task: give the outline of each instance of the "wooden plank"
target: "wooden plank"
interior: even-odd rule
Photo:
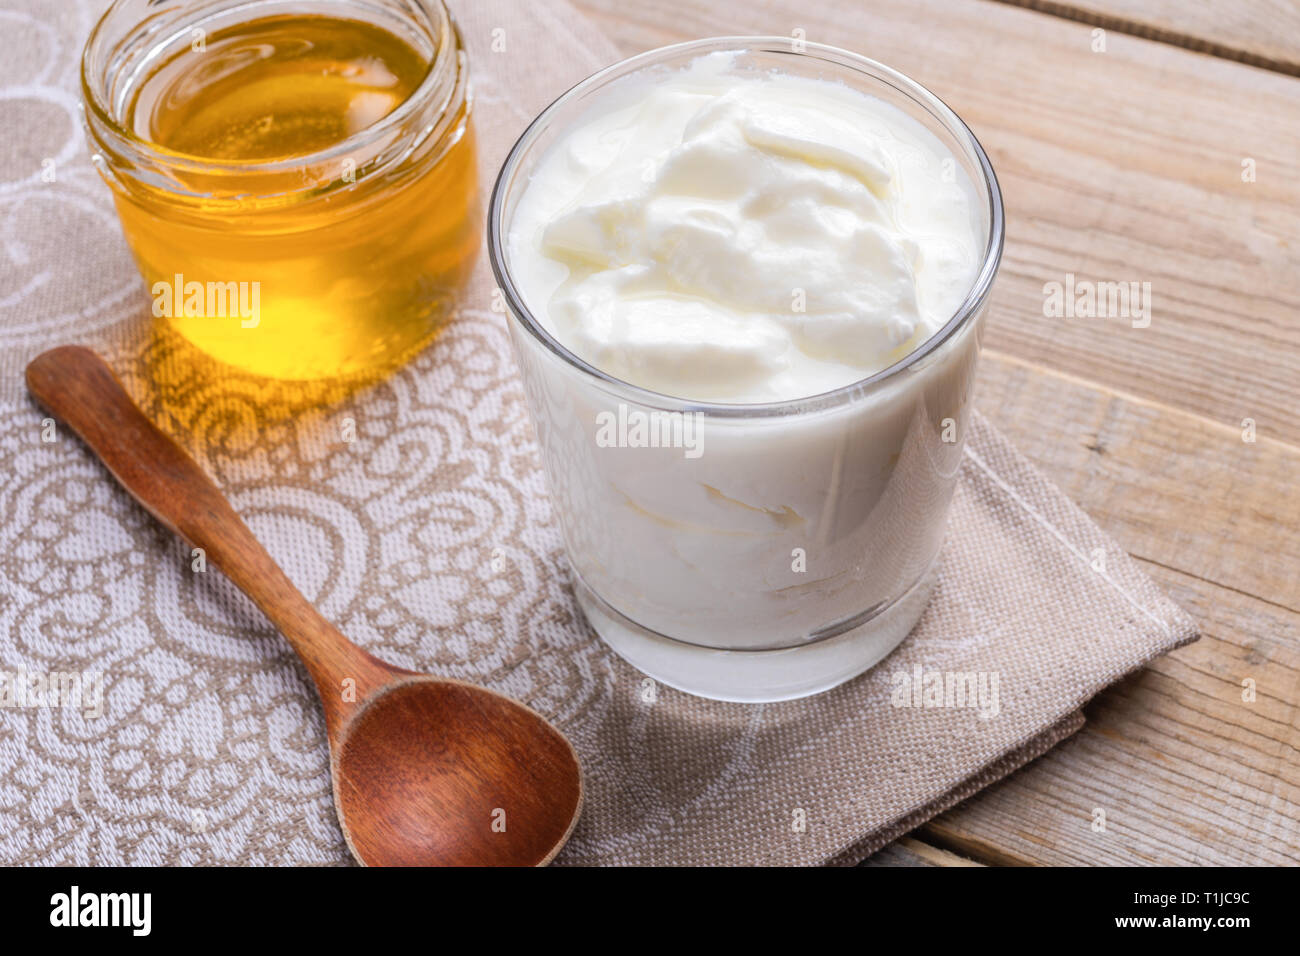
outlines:
[[[1172,0],[1001,0],[1005,2],[1110,30],[1114,30],[1293,75],[1300,75],[1300,8],[1287,0],[1238,0],[1215,3]]]
[[[1088,723],[1079,734],[1036,763],[922,828],[924,838],[993,863],[1300,863],[1300,566],[1294,532],[1300,525],[1300,497],[1293,491],[1300,472],[1300,450],[1273,441],[1244,446],[1236,431],[1169,408],[1137,400],[994,353],[984,355],[977,403],[1012,440],[1111,533],[1202,626],[1202,640],[1159,660],[1141,674],[1100,695],[1087,710]],[[1106,810],[1107,832],[1092,832],[1092,812]],[[1241,700],[1245,679],[1254,680],[1256,701]],[[1038,409],[1057,407],[1061,415],[1045,423]]]
[[[968,867],[981,865],[975,861],[922,841],[908,835],[885,847],[859,864],[864,867],[924,867],[945,866]]]
[[[719,5],[677,0],[632,6],[613,0],[577,0],[626,53],[698,36],[805,31],[808,38],[861,51],[924,81],[966,118],[990,153],[1002,183],[1009,220],[1004,265],[993,298],[986,344],[1003,351],[1231,425],[1253,417],[1260,434],[1300,445],[1300,237],[1300,85],[1294,79],[1125,35],[1109,35],[1105,53],[1093,53],[1088,26],[998,3],[883,0],[869,3],[812,5],[786,0]],[[1150,281],[1154,316],[1146,329],[1121,319],[1044,318],[1044,285],[1069,275],[1092,281]],[[1243,160],[1253,160],[1256,182],[1242,182]]]
[[[922,827],[920,838],[1002,863],[1152,865],[1295,865],[1300,862],[1300,673],[1300,615],[1152,564],[1147,568],[1203,624],[1202,640],[1155,662],[1150,668],[1099,695],[1086,710],[1085,729],[1030,766]],[[1242,701],[1243,679],[1256,680],[1256,701]],[[1105,811],[1105,832],[1093,830],[1094,812]]]
[[[1300,521],[1300,450],[1267,438],[1244,442],[1242,430],[1091,384],[989,349],[985,354],[975,403],[1052,479],[1132,555],[1300,613]]]

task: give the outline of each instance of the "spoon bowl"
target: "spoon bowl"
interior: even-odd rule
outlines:
[[[583,794],[579,762],[568,740],[538,713],[486,688],[414,672],[387,664],[347,640],[298,591],[194,460],[147,419],[100,357],[82,346],[62,346],[39,355],[27,366],[26,384],[37,401],[69,426],[127,490],[164,525],[200,549],[269,617],[299,654],[320,695],[329,740],[335,805],[344,837],[356,860],[366,865],[540,865],[550,862],[569,837],[580,813]]]
[[[568,741],[533,712],[504,697],[455,681],[421,677],[390,685],[372,699],[351,719],[332,765],[336,806],[354,856],[370,865],[416,865],[428,859],[463,865],[547,863],[565,842],[574,823],[581,798],[575,757]]]

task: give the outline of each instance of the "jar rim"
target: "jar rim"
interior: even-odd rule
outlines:
[[[209,175],[236,174],[243,176],[262,174],[271,175],[291,173],[303,168],[339,161],[360,148],[374,144],[401,127],[419,111],[440,86],[447,86],[447,100],[460,85],[454,81],[463,48],[457,23],[443,0],[406,0],[413,6],[437,19],[429,21],[437,33],[430,33],[430,40],[436,44],[434,58],[419,85],[392,111],[377,121],[325,148],[309,153],[273,160],[223,160],[169,149],[140,136],[120,121],[109,102],[102,75],[97,81],[92,80],[91,61],[111,16],[130,0],[114,0],[92,29],[82,52],[80,75],[83,107],[89,112],[86,118],[95,142],[101,130],[112,136],[111,146],[123,149],[141,159],[158,161],[171,170]],[[208,12],[178,29],[188,32],[210,18],[228,12],[231,8],[219,8]],[[447,113],[445,101],[439,107],[440,115]],[[259,3],[256,7],[260,14],[267,5]]]
[[[617,389],[645,407],[724,418],[769,418],[836,408],[882,387],[943,346],[982,312],[1000,263],[1004,242],[1004,210],[998,181],[984,149],[966,123],[934,93],[906,75],[865,56],[830,45],[779,36],[725,36],[688,41],[654,49],[616,62],[584,79],[557,97],[530,123],[508,153],[493,188],[488,213],[488,256],[509,314],[552,354],[603,387]],[[630,383],[593,366],[562,344],[533,315],[514,282],[506,257],[506,198],[524,154],[545,129],[553,114],[573,99],[632,72],[689,53],[736,51],[809,56],[863,73],[887,83],[925,108],[949,133],[970,149],[982,176],[982,196],[988,204],[989,226],[981,266],[964,300],[951,317],[922,344],[895,363],[854,382],[820,393],[786,400],[758,403],[716,402],[685,399]]]

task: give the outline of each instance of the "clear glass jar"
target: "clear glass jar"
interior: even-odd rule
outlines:
[[[456,25],[440,0],[117,0],[94,28],[83,54],[82,79],[85,120],[95,162],[112,190],[124,233],[154,297],[154,315],[207,356],[247,372],[277,380],[345,379],[383,374],[427,342],[447,316],[473,265],[480,243],[477,178],[467,59]],[[139,99],[163,69],[178,63],[194,77],[221,75],[213,66],[224,39],[269,18],[313,18],[323,38],[353,23],[397,39],[428,68],[401,102],[376,121],[325,147],[279,158],[214,158],[159,146],[141,128]]]
[[[781,700],[820,692],[863,672],[891,651],[915,625],[930,598],[963,453],[986,301],[1004,243],[1001,196],[990,162],[968,127],[932,93],[895,71],[853,53],[788,38],[735,37],[692,41],[633,57],[592,76],[563,95],[535,120],[510,152],[496,184],[489,212],[489,257],[509,310],[510,327],[575,581],[576,597],[594,628],[619,654],[655,679],[702,696],[741,701]],[[643,70],[679,67],[710,51],[741,51],[732,68],[746,73],[771,70],[843,83],[891,103],[919,121],[949,149],[975,185],[987,238],[978,275],[962,306],[934,336],[897,364],[852,385],[795,401],[744,405],[680,400],[622,382],[585,362],[554,338],[531,312],[515,285],[507,237],[516,204],[540,159],[610,87]],[[680,447],[612,447],[599,435],[603,424],[640,415],[643,421],[678,421],[699,436],[699,454],[693,458]]]

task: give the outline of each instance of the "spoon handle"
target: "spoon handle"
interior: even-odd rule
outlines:
[[[69,426],[103,463],[122,486],[161,523],[206,554],[206,560],[222,570],[277,626],[301,657],[318,688],[332,737],[345,715],[397,670],[351,644],[303,597],[196,462],[142,413],[108,366],[94,351],[82,346],[63,346],[41,353],[26,368],[27,387],[37,401]]]

